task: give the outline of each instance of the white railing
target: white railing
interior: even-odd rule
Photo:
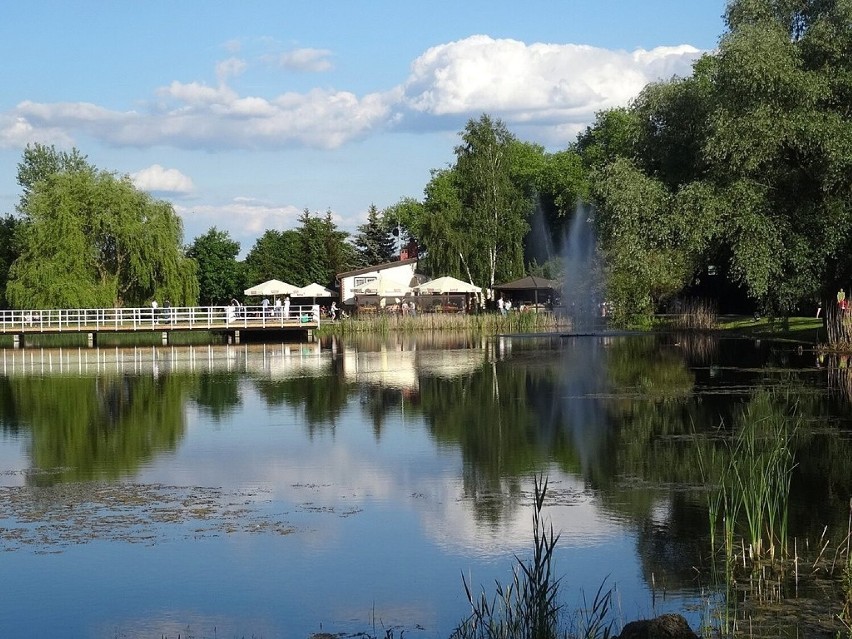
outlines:
[[[65,309],[0,310],[0,333],[63,332],[106,331],[231,329],[250,328],[292,328],[307,324],[314,328],[320,325],[320,313],[318,305],[291,305],[286,316],[283,307],[274,306],[230,306],[139,308]]]

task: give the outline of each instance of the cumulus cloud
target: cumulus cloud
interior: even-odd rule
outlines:
[[[285,146],[304,146],[316,148],[335,148],[382,125],[390,113],[389,101],[379,93],[359,97],[352,92],[317,89],[304,93],[283,93],[271,99],[253,96],[241,97],[225,84],[214,87],[198,82],[187,83],[173,82],[157,91],[161,101],[146,112],[128,111],[113,111],[87,103],[48,103],[22,102],[11,112],[0,116],[0,140],[9,145],[20,140],[30,141],[37,136],[48,137],[49,132],[68,132],[67,136],[85,134],[111,145],[145,147],[165,145],[181,148],[228,149],[276,149]]]
[[[193,180],[176,169],[167,169],[158,164],[155,164],[130,175],[131,179],[136,187],[144,191],[181,194],[191,193],[194,189]]]
[[[243,95],[226,82],[246,69],[243,60],[231,57],[217,65],[217,87],[201,82],[173,82],[156,90],[156,100],[137,111],[117,111],[89,103],[38,103],[26,101],[0,117],[0,145],[13,146],[37,139],[56,141],[84,134],[112,145],[145,147],[160,145],[194,149],[274,149],[297,146],[331,149],[371,134],[396,127],[457,130],[459,121],[487,112],[503,119],[514,130],[525,127],[529,137],[550,145],[569,141],[603,109],[628,104],[648,82],[691,73],[691,64],[702,52],[687,45],[629,52],[572,44],[531,44],[479,35],[430,48],[412,63],[409,77],[387,91],[362,95],[344,90],[317,88],[303,92],[283,92],[273,96]],[[290,68],[321,70],[328,68],[330,52],[319,49],[299,49],[280,56],[279,63]]]
[[[281,67],[291,71],[310,72],[324,72],[332,69],[332,64],[330,59],[332,52],[326,49],[303,48],[290,51],[280,54],[273,59]]]
[[[509,123],[526,124],[550,131],[549,137],[561,137],[592,121],[596,111],[628,104],[648,82],[691,74],[691,65],[702,53],[692,46],[660,47],[651,50],[621,51],[576,44],[529,44],[509,39],[496,40],[487,36],[479,35],[429,49],[412,63],[410,76],[404,84],[403,104],[413,113],[435,116],[468,116],[484,112],[495,113]]]
[[[11,114],[6,115],[0,114],[0,148],[24,148],[27,144],[35,142],[47,144],[55,144],[61,147],[69,147],[73,145],[72,137],[59,127],[37,127],[26,118],[19,115]]]

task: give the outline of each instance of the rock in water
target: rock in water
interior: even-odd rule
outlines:
[[[700,639],[692,630],[683,616],[676,614],[665,614],[653,619],[631,622],[626,625],[617,639]]]

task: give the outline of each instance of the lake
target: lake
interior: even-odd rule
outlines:
[[[540,473],[549,479],[545,516],[560,535],[555,560],[564,606],[573,611],[591,603],[599,587],[612,589],[617,630],[625,621],[678,611],[696,628],[717,623],[720,586],[711,569],[706,491],[696,450],[724,440],[748,407],[796,414],[790,531],[802,543],[817,544],[825,529],[835,540],[845,536],[852,483],[848,363],[790,343],[674,335],[523,336],[497,337],[433,334],[322,340],[314,343],[106,349],[4,350],[0,366],[0,572],[8,583],[0,604],[0,637],[118,638],[123,637],[303,637],[326,632],[445,638],[469,612],[462,579],[491,595],[496,581],[508,584],[516,561],[531,554],[533,480]]]

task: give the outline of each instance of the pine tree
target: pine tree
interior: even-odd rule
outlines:
[[[390,262],[397,258],[396,243],[392,235],[388,231],[375,204],[371,204],[368,211],[368,219],[366,223],[358,226],[354,242],[358,255],[358,259],[362,266],[370,266]]]

